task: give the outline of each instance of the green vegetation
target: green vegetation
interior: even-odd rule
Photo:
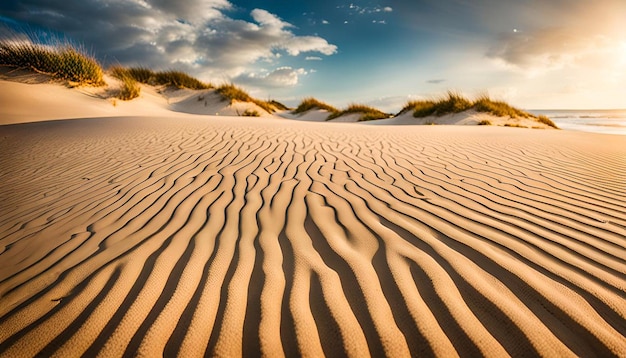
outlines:
[[[14,35],[0,38],[0,65],[28,69],[50,75],[56,79],[72,82],[79,85],[100,86],[105,84],[103,78],[103,70],[98,62],[84,50],[67,42],[55,41],[51,44],[38,43],[32,36],[24,38]]]
[[[332,106],[326,103],[320,101],[312,97],[308,97],[303,100],[300,104],[293,112],[295,114],[305,113],[306,112],[313,109],[318,109],[325,110],[333,114],[338,113],[339,110]]]
[[[478,122],[478,125],[492,125],[492,123],[488,120],[480,120],[482,121]]]
[[[446,96],[439,99],[429,100],[412,101],[406,104],[399,115],[412,110],[414,117],[418,118],[430,116],[440,116],[448,114],[458,113],[472,109],[478,112],[489,113],[500,117],[521,118],[528,118],[555,128],[558,128],[550,119],[544,116],[535,116],[529,113],[511,106],[507,102],[493,100],[487,95],[482,95],[475,100],[471,101],[456,92],[448,91]],[[488,125],[481,122],[479,125]]]
[[[248,102],[254,103],[269,113],[273,113],[276,109],[272,102],[259,100],[251,97],[247,92],[233,84],[225,84],[217,88],[217,92],[226,100],[230,100],[231,105],[233,101]]]
[[[367,105],[351,104],[347,109],[340,111],[332,113],[328,116],[327,120],[331,120],[339,117],[344,115],[353,114],[360,114],[358,121],[366,121],[386,118],[390,118],[390,115],[372,107],[366,106]]]
[[[110,71],[113,77],[117,78],[122,81],[122,86],[119,92],[116,97],[122,100],[131,100],[138,97],[141,89],[138,84],[134,77],[129,73],[129,70],[120,66],[115,66],[110,69]]]

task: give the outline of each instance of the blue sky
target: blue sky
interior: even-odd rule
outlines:
[[[213,83],[236,82],[258,97],[276,99],[295,106],[305,96],[312,96],[340,107],[352,102],[371,104],[391,112],[398,111],[407,100],[441,95],[447,90],[456,90],[471,96],[486,93],[526,109],[567,109],[626,108],[626,0],[375,0],[267,1],[209,0],[4,0],[0,6],[0,18],[3,22],[27,24],[30,28],[56,32],[84,44],[105,64],[143,65],[158,69],[181,69]]]

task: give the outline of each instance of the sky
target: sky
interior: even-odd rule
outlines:
[[[305,97],[311,96],[341,108],[353,102],[373,105],[389,112],[398,112],[408,100],[438,97],[450,89],[471,96],[486,94],[525,109],[626,109],[626,0],[320,0],[314,1],[256,0],[1,0],[0,21],[10,27],[26,28],[30,31],[64,37],[81,44],[106,66],[113,64],[183,70],[203,80],[217,84],[232,82],[243,87],[258,98],[279,100],[294,107]]]

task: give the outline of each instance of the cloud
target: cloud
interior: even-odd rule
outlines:
[[[250,14],[253,21],[246,21],[229,17],[225,12],[234,7],[228,0],[182,0],[176,1],[160,0],[109,1],[93,0],[71,1],[52,0],[31,0],[27,1],[7,0],[3,5],[3,15],[38,26],[60,32],[92,49],[106,63],[120,63],[124,65],[140,65],[159,69],[176,68],[210,80],[220,75],[221,79],[233,78],[243,73],[249,72],[253,65],[263,61],[277,63],[283,54],[297,56],[303,53],[318,53],[324,55],[331,55],[337,52],[337,47],[320,36],[298,36],[292,31],[294,26],[263,9],[253,9]]]
[[[308,56],[304,59],[308,61],[319,61],[324,60],[320,57],[316,56]]]
[[[382,10],[385,12],[392,12],[393,10],[393,8],[388,6],[386,8],[385,6]]]
[[[602,34],[586,33],[579,33],[566,28],[545,28],[527,32],[514,32],[502,35],[498,40],[486,53],[487,57],[498,60],[507,66],[530,72],[542,72],[559,69],[566,67],[575,67],[585,63],[594,62],[593,58],[600,54],[606,54],[619,46],[619,40]],[[602,58],[597,65],[606,60]]]
[[[445,79],[433,79],[425,81],[430,84],[438,84],[442,83],[446,81]]]
[[[556,0],[552,2],[541,2],[537,0],[530,0],[536,4],[526,4],[509,11],[516,16],[507,16],[497,22],[499,35],[485,53],[487,57],[494,59],[508,67],[530,73],[541,73],[564,68],[576,68],[589,65],[600,66],[608,60],[607,55],[614,54],[615,50],[625,39],[624,34],[626,30],[623,20],[626,15],[626,3],[622,0],[603,0],[601,5],[591,7],[585,0]],[[499,7],[495,6],[489,11],[497,11]],[[488,13],[484,16],[489,16],[494,14]],[[540,10],[535,11],[534,5]]]
[[[238,83],[246,84],[259,87],[272,87],[276,88],[283,87],[292,87],[298,85],[300,76],[309,74],[306,70],[302,68],[295,69],[291,67],[286,66],[284,67],[280,67],[268,73],[255,73],[253,72],[242,74],[234,79]]]
[[[322,24],[326,25],[330,24],[329,21],[325,20],[322,20]]]

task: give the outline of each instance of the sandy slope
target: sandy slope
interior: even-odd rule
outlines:
[[[69,88],[59,82],[52,81],[49,76],[22,71],[0,66],[0,125],[52,120],[103,117],[136,116],[140,115],[178,117],[190,114],[201,115],[240,116],[247,111],[255,111],[262,117],[273,117],[257,105],[249,102],[226,101],[214,90],[205,90],[173,89],[162,86],[158,87],[140,84],[141,89],[139,98],[129,101],[121,101],[115,97],[120,86],[120,81],[110,76],[104,76],[108,86],[100,87],[83,87]]]
[[[445,356],[466,355],[626,356],[626,261],[626,137],[569,132],[477,127],[402,127],[198,117],[176,118],[134,117],[45,122],[0,127],[0,356],[42,356],[200,355],[336,356]]]

